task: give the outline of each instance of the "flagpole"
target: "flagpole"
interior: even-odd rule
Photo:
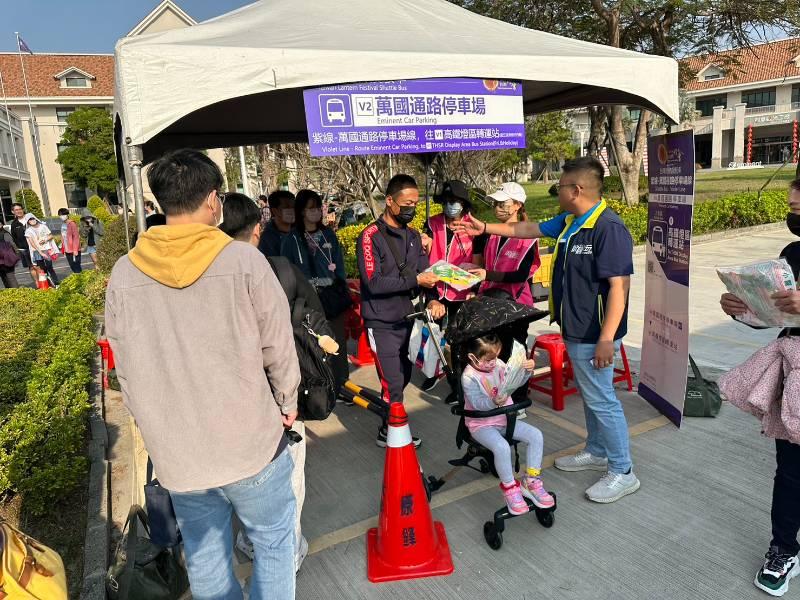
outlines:
[[[3,103],[5,110],[7,121],[10,129],[12,146],[15,164],[20,188],[23,189],[24,185],[22,180],[15,140],[7,100],[2,73],[0,71],[0,91],[3,97]],[[22,194],[23,199],[24,201],[24,194]]]
[[[29,90],[22,52],[19,33],[15,31],[18,49],[18,53],[21,65],[26,96],[29,110],[34,156],[36,164],[42,197],[43,208],[46,216],[50,215],[50,209],[49,198],[43,169],[43,165],[40,153],[38,129],[36,121],[33,113]]]

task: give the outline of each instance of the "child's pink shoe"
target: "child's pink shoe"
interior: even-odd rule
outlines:
[[[528,512],[529,508],[523,497],[519,482],[515,480],[514,483],[507,487],[502,483],[499,485],[504,495],[509,511],[513,515],[521,515]]]
[[[528,498],[539,508],[547,509],[553,507],[555,503],[554,498],[548,493],[539,477],[524,476],[520,481],[521,493]]]

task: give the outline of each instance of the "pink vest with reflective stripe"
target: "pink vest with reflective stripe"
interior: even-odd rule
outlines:
[[[430,254],[430,263],[433,264],[443,259],[456,266],[466,263],[471,263],[473,259],[473,242],[472,237],[464,233],[455,233],[449,248],[446,247],[447,241],[446,221],[443,213],[429,219],[428,224],[433,236],[433,241]],[[450,301],[464,301],[474,290],[458,291],[443,283],[439,283],[436,288],[440,298]],[[461,219],[467,222],[471,220],[468,214]]]
[[[489,289],[497,288],[507,291],[518,303],[533,306],[533,299],[528,280],[540,266],[541,262],[538,251],[538,240],[524,239],[509,239],[499,248],[500,236],[492,235],[487,242],[484,252],[484,267],[487,271],[514,272],[518,270],[525,257],[532,247],[535,254],[528,278],[523,282],[510,284],[485,281],[482,285],[480,291],[484,292]]]

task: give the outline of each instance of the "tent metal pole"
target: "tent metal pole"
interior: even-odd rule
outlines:
[[[142,179],[142,166],[143,154],[141,146],[129,145],[129,162],[131,170],[134,199],[134,211],[136,216],[137,228],[138,232],[142,234],[146,229],[145,212]]]
[[[238,150],[240,167],[240,173],[243,191],[243,194],[250,196],[249,188],[249,184],[247,168],[245,154],[245,149],[243,146],[239,146]]]
[[[131,249],[129,226],[128,204],[127,197],[126,188],[124,180],[120,178],[117,185],[117,190],[118,200],[123,210],[122,216],[125,229],[126,244],[127,250]]]

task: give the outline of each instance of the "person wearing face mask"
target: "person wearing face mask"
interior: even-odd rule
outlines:
[[[291,484],[292,462],[284,429],[292,426],[297,416],[297,392],[301,379],[287,296],[263,255],[250,244],[234,240],[216,227],[223,219],[222,174],[218,166],[201,151],[187,149],[170,152],[153,162],[148,169],[148,183],[168,222],[141,233],[135,247],[115,263],[106,291],[105,330],[117,360],[116,367],[125,403],[140,430],[160,483],[169,491],[182,537],[192,594],[198,598],[241,598],[241,589],[233,570],[232,516],[236,513],[255,548],[250,597],[288,600],[295,597],[296,503]]]
[[[415,217],[419,196],[416,181],[410,175],[400,174],[394,176],[387,185],[385,211],[378,219],[363,230],[357,241],[357,255],[361,285],[361,311],[381,383],[383,400],[390,402],[402,402],[404,390],[411,378],[412,364],[407,355],[413,324],[406,320],[407,315],[414,312],[413,299],[420,294],[420,289],[432,290],[438,282],[437,276],[430,272],[425,272],[429,267],[428,257],[422,246],[420,234],[407,226]],[[426,305],[435,320],[444,316],[445,307],[433,297]],[[387,426],[385,422],[379,430],[375,445],[386,447]],[[414,444],[418,447],[421,441],[414,437]]]
[[[50,228],[31,213],[27,213],[24,218],[27,225],[25,233],[32,261],[36,264],[40,272],[45,273],[50,282],[53,287],[57,288],[60,283],[57,275],[54,269],[53,262],[58,253],[58,249],[54,241]]]
[[[73,221],[69,220],[69,212],[67,208],[62,208],[57,212],[62,222],[61,228],[62,250],[73,273],[82,273],[81,260],[81,245],[78,227]]]
[[[80,230],[82,238],[86,239],[86,246],[85,251],[90,257],[95,266],[97,262],[97,248],[104,234],[104,227],[102,223],[94,217],[88,209],[84,209],[81,219],[81,225]]]
[[[529,510],[523,496],[528,497],[538,508],[551,508],[555,502],[552,496],[546,491],[540,478],[543,452],[543,437],[540,430],[526,423],[517,421],[514,427],[513,439],[527,444],[526,464],[527,472],[518,482],[515,478],[512,463],[512,451],[506,436],[507,415],[503,414],[491,417],[465,417],[465,424],[476,441],[493,453],[495,469],[500,480],[500,487],[510,512],[515,515],[525,514]],[[513,404],[512,397],[499,394],[505,380],[506,364],[499,358],[502,348],[501,340],[494,333],[471,341],[467,346],[468,364],[462,373],[462,386],[466,411],[488,411]],[[533,373],[535,362],[529,359],[522,363],[523,368]]]
[[[291,231],[296,219],[296,215],[294,207],[296,197],[291,192],[284,190],[278,190],[271,193],[268,198],[269,211],[271,216],[269,221],[262,229],[261,237],[258,248],[265,256],[280,256],[282,243],[284,239]]]
[[[773,596],[781,596],[787,591],[790,579],[800,573],[800,545],[798,538],[800,527],[800,446],[790,440],[775,438],[777,467],[774,482],[771,512],[772,536],[763,566],[757,574],[754,582],[755,586]],[[786,220],[787,226],[791,233],[800,238],[800,178],[791,182],[788,199],[789,209]],[[792,290],[772,294],[776,307],[787,314],[800,315],[800,291]],[[791,243],[782,250],[778,258],[785,258],[794,274],[796,280],[800,280],[800,240]],[[735,319],[748,311],[748,306],[733,294],[725,293],[720,300],[722,310]],[[800,329],[786,328],[781,331],[778,337],[800,336]]]
[[[473,268],[473,238],[465,233],[455,233],[450,226],[458,218],[469,222],[471,206],[468,189],[464,182],[455,180],[445,182],[441,193],[437,199],[443,204],[443,212],[428,219],[423,230],[422,240],[431,264],[443,260],[465,269]],[[442,281],[436,285],[435,294],[447,311],[442,324],[446,330],[446,321],[452,318],[465,300],[474,294],[474,290],[456,290]],[[438,382],[440,377],[432,377],[425,380],[421,386],[422,391],[430,391]],[[455,393],[448,395],[448,402],[456,402]],[[450,387],[454,389],[453,382]]]
[[[533,306],[533,296],[528,282],[541,263],[538,250],[538,239],[513,239],[494,234],[477,243],[476,262],[484,266],[470,271],[482,278],[480,293],[485,293],[489,290],[500,290],[507,293],[508,297],[521,304]],[[502,223],[510,224],[527,221],[524,206],[527,196],[522,186],[514,182],[502,184],[500,189],[486,197],[494,202],[494,215]]]
[[[281,255],[297,266],[308,280],[313,284],[319,295],[325,308],[325,314],[340,348],[346,348],[345,311],[351,304],[349,291],[346,282],[346,275],[342,251],[336,234],[322,223],[322,200],[318,193],[311,190],[306,189],[298,191],[295,200],[295,225],[292,231],[284,237],[281,246]],[[349,378],[349,364],[346,352],[341,352],[331,358],[337,391]]]
[[[542,223],[524,221],[486,224],[474,219],[469,223],[454,223],[454,227],[475,235],[486,233],[508,237],[528,239],[551,237],[557,240],[553,256],[549,305],[551,320],[558,323],[574,370],[576,382],[584,403],[587,435],[586,447],[577,454],[556,458],[555,468],[566,471],[594,470],[604,472],[599,481],[586,490],[587,499],[600,503],[614,502],[638,490],[641,484],[633,471],[628,428],[623,408],[613,386],[614,357],[627,330],[628,295],[633,267],[633,243],[630,233],[618,215],[609,209],[602,197],[604,167],[599,161],[591,157],[581,157],[565,162],[558,186],[559,204],[564,213]]]

